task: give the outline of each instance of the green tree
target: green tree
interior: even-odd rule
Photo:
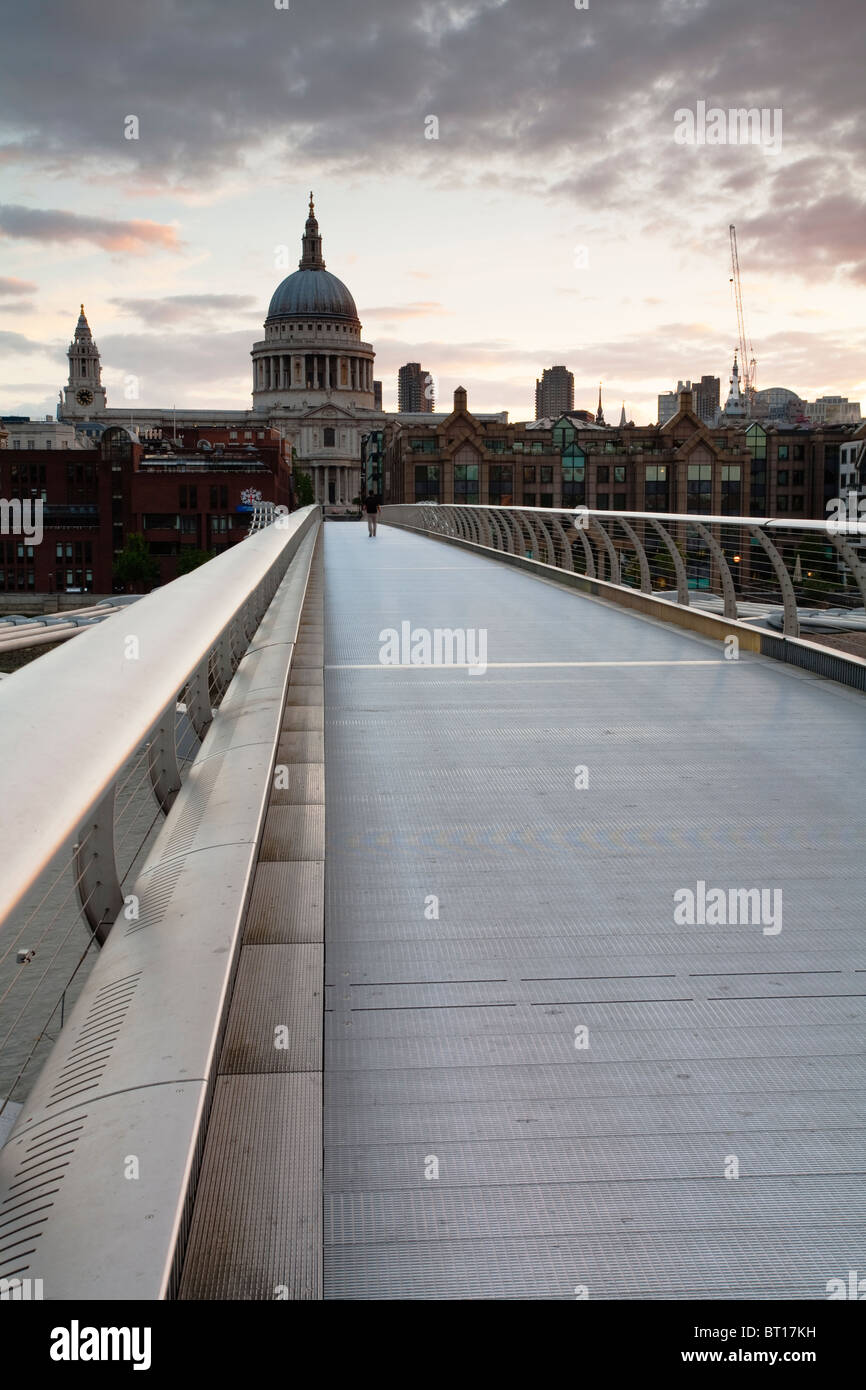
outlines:
[[[295,472],[295,489],[298,506],[307,506],[314,502],[314,493],[312,481],[309,474],[302,472]]]
[[[160,569],[157,560],[151,555],[148,544],[143,534],[134,532],[128,535],[125,546],[116,557],[113,571],[115,580],[128,592],[133,592],[137,589],[149,590],[160,578]]]
[[[206,563],[216,555],[214,551],[204,551],[200,549],[183,547],[178,560],[177,570],[178,576],[184,575]]]

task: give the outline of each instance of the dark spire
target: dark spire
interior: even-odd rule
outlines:
[[[598,408],[596,418],[596,424],[604,426],[606,423],[604,417],[602,403],[602,394],[601,381],[599,387],[599,391]]]
[[[322,239],[320,234],[317,220],[315,216],[313,194],[311,190],[309,206],[309,213],[302,242],[303,248],[302,258],[299,262],[299,269],[325,269],[325,264],[322,255]]]

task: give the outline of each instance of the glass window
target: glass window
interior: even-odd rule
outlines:
[[[489,465],[489,501],[491,505],[511,506],[514,502],[513,489],[513,465]]]
[[[599,492],[597,495],[597,506],[601,509],[609,509],[610,501],[610,497],[608,492]]]
[[[326,427],[324,430],[324,447],[335,447],[335,428]]]
[[[789,499],[787,495],[782,495],[777,498],[777,512],[787,512],[789,509]]]
[[[746,446],[753,459],[766,459],[766,431],[758,424],[753,424],[746,430]]]
[[[711,508],[712,466],[708,464],[689,464],[687,470],[687,508],[688,512],[709,513]]]
[[[788,460],[789,454],[789,450],[788,445],[779,444],[777,457],[780,461],[784,461]]]
[[[597,469],[597,483],[608,483],[610,478],[610,465],[599,465]]]
[[[454,463],[454,503],[477,504],[479,500],[478,473],[478,464],[458,464]]]
[[[791,510],[797,512],[804,512],[804,497],[801,495],[796,495],[791,498]]]
[[[536,465],[524,465],[523,470],[523,480],[524,486],[536,483]]]
[[[625,466],[614,466],[614,483],[624,483],[626,480],[626,471]]]
[[[562,470],[562,507],[569,507],[585,504],[586,498],[585,469],[585,457],[582,450],[572,448],[568,453],[563,455]]]
[[[543,484],[553,484],[553,465],[540,465],[540,482]]]
[[[439,501],[440,469],[438,464],[415,465],[415,501]]]
[[[724,515],[738,515],[741,508],[741,470],[739,465],[722,465],[721,472],[721,510]]]
[[[777,481],[779,486],[788,486],[789,474],[788,470],[779,470],[777,474]]]

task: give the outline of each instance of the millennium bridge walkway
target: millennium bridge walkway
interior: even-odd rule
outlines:
[[[3,827],[16,879],[0,937],[26,949],[43,929],[45,864],[34,855],[27,807],[67,801],[42,831],[56,866],[72,862],[92,946],[86,979],[41,1043],[42,1075],[1,1089],[21,1111],[0,1156],[0,1277],[43,1280],[45,1298],[316,1299],[826,1299],[827,1282],[863,1265],[866,1094],[863,828],[864,708],[861,662],[828,679],[809,642],[803,664],[765,654],[767,637],[734,616],[674,604],[596,576],[554,573],[553,555],[461,529],[445,537],[411,508],[387,510],[374,540],[360,523],[322,523],[315,508],[294,516],[288,543],[270,526],[220,560],[234,593],[256,598],[239,645],[231,607],[214,614],[205,566],[3,682],[5,739],[26,737],[26,720],[47,719],[52,691],[36,684],[50,662],[106,662],[106,699],[117,700],[116,681],[157,682],[139,711],[130,695],[127,747],[110,747],[90,786],[51,787],[37,766],[14,776]],[[142,820],[117,771],[136,756],[166,815],[137,856],[106,873],[105,814]],[[163,646],[148,673],[109,648],[110,635],[174,647],[195,622],[213,631],[167,671]],[[161,628],[171,590],[193,595],[174,632]],[[0,994],[37,969],[48,945],[0,980]],[[153,710],[164,699],[178,715],[167,736]],[[108,735],[97,726],[82,752],[93,761]],[[74,711],[78,699],[103,697],[63,685]],[[45,757],[70,758],[59,734]]]

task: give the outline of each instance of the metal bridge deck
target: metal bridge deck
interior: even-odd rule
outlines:
[[[719,644],[631,615],[453,546],[383,527],[372,541],[360,524],[325,526],[326,741],[325,1296],[329,1298],[576,1298],[826,1298],[826,1281],[863,1267],[866,954],[862,947],[863,699],[859,694],[758,656],[725,661]],[[483,676],[445,667],[402,669],[379,665],[380,630],[411,626],[487,629],[489,670]],[[782,927],[674,924],[674,893],[702,882],[710,887],[782,889]],[[588,787],[575,788],[575,767],[587,768]]]

